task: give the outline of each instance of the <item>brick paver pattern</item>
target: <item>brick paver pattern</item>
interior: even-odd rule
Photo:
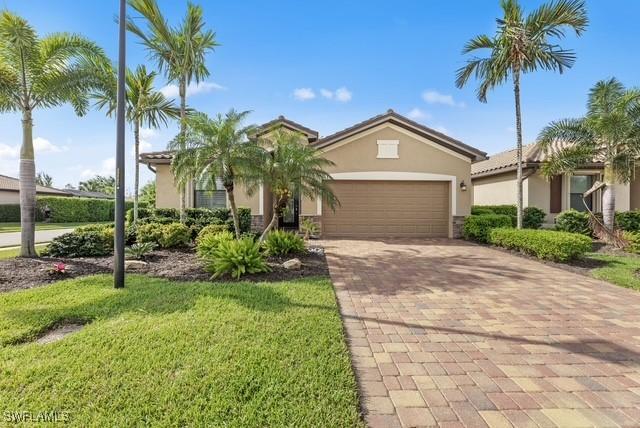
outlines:
[[[410,427],[431,426],[454,427],[640,427],[640,293],[517,256],[456,240],[348,241],[324,241],[331,275],[336,291],[359,387],[366,422],[371,427]]]

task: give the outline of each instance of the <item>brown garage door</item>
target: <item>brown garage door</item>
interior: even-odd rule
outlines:
[[[341,204],[334,212],[324,203],[322,213],[322,224],[323,236],[328,238],[335,237],[365,238],[372,237],[447,237],[449,226],[449,182],[401,181],[345,181],[332,181],[331,186]]]

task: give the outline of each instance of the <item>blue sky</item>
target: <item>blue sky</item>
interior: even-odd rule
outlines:
[[[459,91],[454,84],[455,70],[465,62],[459,51],[467,40],[478,33],[493,33],[499,12],[498,0],[449,2],[433,1],[257,1],[236,2],[200,0],[208,26],[216,31],[220,46],[207,60],[212,77],[189,98],[190,106],[212,115],[229,109],[252,110],[251,123],[262,123],[282,114],[326,135],[391,108],[491,154],[515,145],[512,86],[507,85],[492,92],[486,105],[475,99],[475,83]],[[558,118],[583,114],[587,90],[599,79],[615,76],[628,86],[637,86],[640,61],[636,47],[640,34],[636,20],[640,13],[640,3],[634,0],[586,1],[591,23],[583,38],[568,37],[561,44],[577,51],[577,64],[563,75],[545,72],[524,76],[522,92],[524,139],[530,143],[545,124]],[[78,119],[68,106],[35,112],[36,168],[53,176],[55,186],[74,184],[96,173],[112,173],[115,148],[115,122],[96,110]],[[82,2],[71,0],[0,0],[0,6],[26,17],[41,35],[58,31],[78,32],[98,42],[112,59],[117,57],[117,0]],[[0,174],[17,175],[17,148],[22,138],[19,115],[0,115]],[[162,150],[177,128],[145,132],[144,150]],[[143,63],[153,67],[133,35],[128,36],[128,67]],[[186,1],[160,1],[161,8],[173,23],[184,15]],[[127,136],[127,184],[132,188],[132,135]],[[541,1],[522,1],[526,9],[534,9]],[[154,177],[143,167],[143,183]],[[159,89],[168,83],[159,79]]]

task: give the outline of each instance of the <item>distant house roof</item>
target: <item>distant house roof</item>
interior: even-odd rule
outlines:
[[[486,160],[473,163],[471,166],[471,173],[472,177],[477,177],[495,175],[515,170],[517,166],[517,151],[515,148],[489,156]],[[523,145],[522,152],[523,167],[529,168],[534,167],[538,167],[547,159],[548,154],[540,148],[536,143]],[[595,161],[584,167],[600,167],[603,163]],[[556,149],[562,146],[556,144]]]
[[[7,191],[12,191],[19,192],[19,179],[3,175],[0,175],[0,190]],[[71,196],[71,194],[65,191],[58,189],[50,187],[36,185],[36,193],[39,194],[55,195],[62,196]]]
[[[100,192],[87,191],[72,189],[65,189],[65,192],[69,193],[75,197],[79,197],[99,199],[113,199],[115,196]]]
[[[269,132],[278,127],[284,127],[291,130],[300,132],[307,136],[309,143],[313,142],[317,140],[319,135],[317,131],[311,129],[291,120],[284,117],[285,116],[280,115],[279,117],[273,120],[263,124],[259,126],[255,136],[260,136],[265,134]]]

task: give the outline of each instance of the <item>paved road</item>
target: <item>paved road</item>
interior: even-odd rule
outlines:
[[[335,286],[361,394],[366,420],[370,427],[405,427],[428,426],[465,427],[640,427],[640,293],[499,251],[455,240],[367,242],[367,241],[324,241],[331,276]]]
[[[73,228],[65,228],[67,229],[46,230],[40,231],[36,231],[35,235],[36,243],[47,242],[60,235],[70,232],[74,230]],[[9,233],[0,233],[0,248],[3,247],[20,246],[20,232],[11,232]]]

